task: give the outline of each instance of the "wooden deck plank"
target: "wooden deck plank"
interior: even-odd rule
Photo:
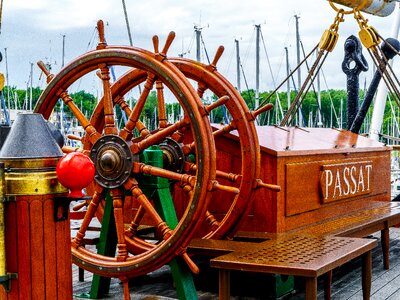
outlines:
[[[400,298],[400,228],[392,228],[390,231],[390,270],[384,270],[382,260],[382,251],[380,246],[376,247],[372,252],[373,258],[373,269],[371,299],[379,300],[384,299],[396,300]],[[130,281],[131,299],[159,299],[163,300],[178,299],[173,286],[172,277],[167,266],[147,276]],[[332,288],[332,299],[349,299],[354,300],[362,299],[361,282],[361,260],[357,259],[334,270]],[[73,265],[73,274],[74,294],[85,292],[89,292],[90,286],[91,274],[85,271],[85,282],[78,282],[78,268]],[[112,279],[111,283],[110,294],[107,299],[123,299],[123,288],[117,279]],[[198,296],[199,300],[214,300],[218,299],[218,291],[203,288],[198,290]],[[304,290],[301,288],[294,293],[283,298],[285,300],[304,300]],[[233,294],[230,300],[237,300],[241,299],[252,300],[261,299],[259,298],[253,298],[246,295],[239,295]],[[318,299],[323,299],[323,283],[321,279],[318,282]],[[377,238],[379,243],[380,233],[373,235]],[[209,277],[205,276],[208,281]]]
[[[390,297],[387,298],[387,300],[396,300],[400,299],[400,289],[397,290],[397,291],[393,293]],[[400,283],[399,281],[398,284]]]
[[[362,292],[359,284],[360,282],[360,278],[356,271],[360,268],[360,260],[354,260],[354,261],[338,269],[334,272],[334,276],[332,288],[332,295],[333,299],[362,299]],[[392,237],[390,247],[390,263],[391,267],[388,271],[383,268],[382,253],[382,249],[379,247],[375,248],[373,252],[373,265],[372,288],[371,294],[373,299],[377,290],[383,288],[389,272],[392,273],[394,268],[399,272],[398,268],[399,268],[398,256],[399,250],[397,228],[395,231],[391,230],[391,235]],[[377,234],[374,236],[378,237],[381,235]],[[350,281],[354,284],[349,285]],[[352,269],[352,273],[348,271]]]

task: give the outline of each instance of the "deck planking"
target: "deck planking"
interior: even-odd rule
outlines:
[[[400,228],[390,228],[390,270],[384,270],[382,256],[382,251],[380,246],[375,248],[372,253],[373,259],[373,269],[372,280],[371,299],[380,300],[385,299],[396,300],[400,299]],[[158,270],[140,278],[132,279],[130,283],[131,299],[144,299],[148,300],[157,299],[164,300],[173,299],[177,299],[177,295],[173,285],[172,278],[168,265]],[[357,300],[362,299],[361,278],[361,259],[356,259],[332,271],[333,272],[332,293],[332,299],[341,299]],[[202,271],[200,275],[196,277],[196,286],[198,290],[198,296],[199,300],[211,300],[218,299],[218,272],[207,267],[207,263],[200,263]],[[90,291],[91,275],[89,272],[85,272],[85,282],[78,282],[78,268],[73,265],[73,285],[74,295]],[[233,289],[231,300],[244,300],[267,299],[263,295],[263,287],[258,291],[251,290],[252,292],[246,293],[246,291]],[[123,288],[118,279],[111,279],[110,293],[107,297],[101,299],[123,299]],[[305,298],[303,283],[297,279],[295,286],[295,291],[281,298],[283,300],[299,300]],[[324,299],[323,286],[322,277],[318,281],[318,299]],[[256,281],[259,282],[263,280],[263,274],[251,274],[251,276],[260,276]],[[380,245],[380,234],[378,233],[372,237],[377,239]],[[258,292],[259,295],[248,296]],[[81,299],[75,296],[74,299]]]

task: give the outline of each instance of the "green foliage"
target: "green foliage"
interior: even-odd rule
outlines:
[[[343,90],[330,90],[321,92],[321,110],[324,127],[339,127],[340,120],[337,119],[335,115],[340,119],[340,109],[341,101],[344,110],[346,106],[347,93]],[[270,91],[268,92],[261,92],[259,98],[259,103],[264,105],[267,103],[271,103],[275,106],[273,110],[263,114],[260,118],[262,125],[266,124],[268,119],[270,124],[278,124],[282,120],[283,116],[288,110],[288,96],[286,92],[279,92],[274,94]],[[316,126],[316,117],[318,112],[317,95],[311,91],[304,96],[302,100],[302,114],[306,125]],[[241,94],[247,105],[253,110],[255,105],[255,90],[249,90],[247,91],[243,91]],[[296,97],[296,92],[292,91],[290,95],[290,103],[292,104]],[[345,115],[343,113],[343,119],[345,119]],[[332,115],[332,125],[331,122],[331,113]],[[312,116],[312,120],[308,120]]]
[[[10,95],[10,107],[13,109],[17,108],[20,109],[26,109],[24,110],[30,109],[30,89],[28,88],[25,90],[20,90],[15,88],[17,87],[11,87],[5,86],[2,92],[5,96],[7,100],[8,99],[8,95]],[[32,109],[34,108],[37,102],[42,91],[39,87],[34,87],[36,88],[32,88]]]
[[[73,99],[75,103],[86,116],[90,116],[92,113],[97,103],[97,99],[91,94],[81,90],[81,91],[74,93],[71,94],[71,98]]]
[[[323,124],[324,127],[340,127],[347,128],[346,119],[346,106],[347,92],[344,90],[330,90],[321,92],[321,109]],[[261,115],[259,119],[260,124],[279,124],[283,116],[288,111],[288,98],[286,92],[279,92],[272,95],[270,91],[260,92],[259,100],[260,104],[264,102],[274,104],[273,110]],[[2,90],[3,94],[6,98],[6,104],[12,109],[30,109],[30,89],[22,90],[7,86]],[[152,91],[148,96],[141,114],[141,120],[151,129],[155,129],[158,121],[154,119],[158,116],[157,94],[156,91]],[[89,120],[98,101],[95,96],[82,90],[71,94],[75,104],[84,114]],[[318,113],[317,96],[311,89],[308,94],[304,97],[302,104],[302,111],[306,125],[316,126],[316,117]],[[390,135],[399,133],[393,133],[393,124],[400,123],[399,109],[395,100],[387,101],[382,127],[382,133]],[[167,119],[171,122],[176,122],[180,117],[180,107],[178,103],[166,103],[166,110]],[[251,111],[255,109],[255,91],[251,89],[240,93]],[[212,111],[210,118],[215,123],[224,122],[224,112],[222,107],[218,107]],[[42,92],[39,87],[32,88],[32,107],[34,108]],[[118,107],[116,114],[120,126],[124,125],[121,111]],[[72,114],[68,108],[64,105],[64,111],[66,115],[67,119],[73,118]],[[214,96],[209,99],[204,100],[205,106],[218,99]],[[295,91],[291,91],[290,101],[292,104],[296,97]],[[60,106],[61,100],[58,100],[54,111],[60,111]],[[360,106],[364,97],[364,91],[360,89]],[[367,123],[370,122],[372,108],[367,119]],[[362,132],[367,131],[363,126]],[[11,101],[7,101],[8,94]],[[394,109],[395,113],[392,112],[391,105]],[[134,106],[137,100],[133,99]]]

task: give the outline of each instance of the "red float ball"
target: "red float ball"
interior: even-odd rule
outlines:
[[[81,198],[85,195],[82,193],[82,189],[89,185],[93,180],[95,173],[95,168],[93,163],[89,157],[81,153],[77,152],[73,152],[68,154],[59,160],[56,168],[56,172],[59,182],[64,186],[70,190],[68,197],[75,198]]]

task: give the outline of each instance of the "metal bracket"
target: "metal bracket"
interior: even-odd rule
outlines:
[[[55,222],[59,222],[64,221],[68,219],[69,209],[70,203],[73,201],[86,200],[91,199],[91,197],[73,198],[65,196],[58,196],[54,198],[54,220]]]
[[[12,279],[16,279],[18,278],[18,274],[16,273],[6,273],[8,274],[4,276],[0,276],[0,284],[3,285],[4,288],[7,293],[11,291],[11,281]]]

